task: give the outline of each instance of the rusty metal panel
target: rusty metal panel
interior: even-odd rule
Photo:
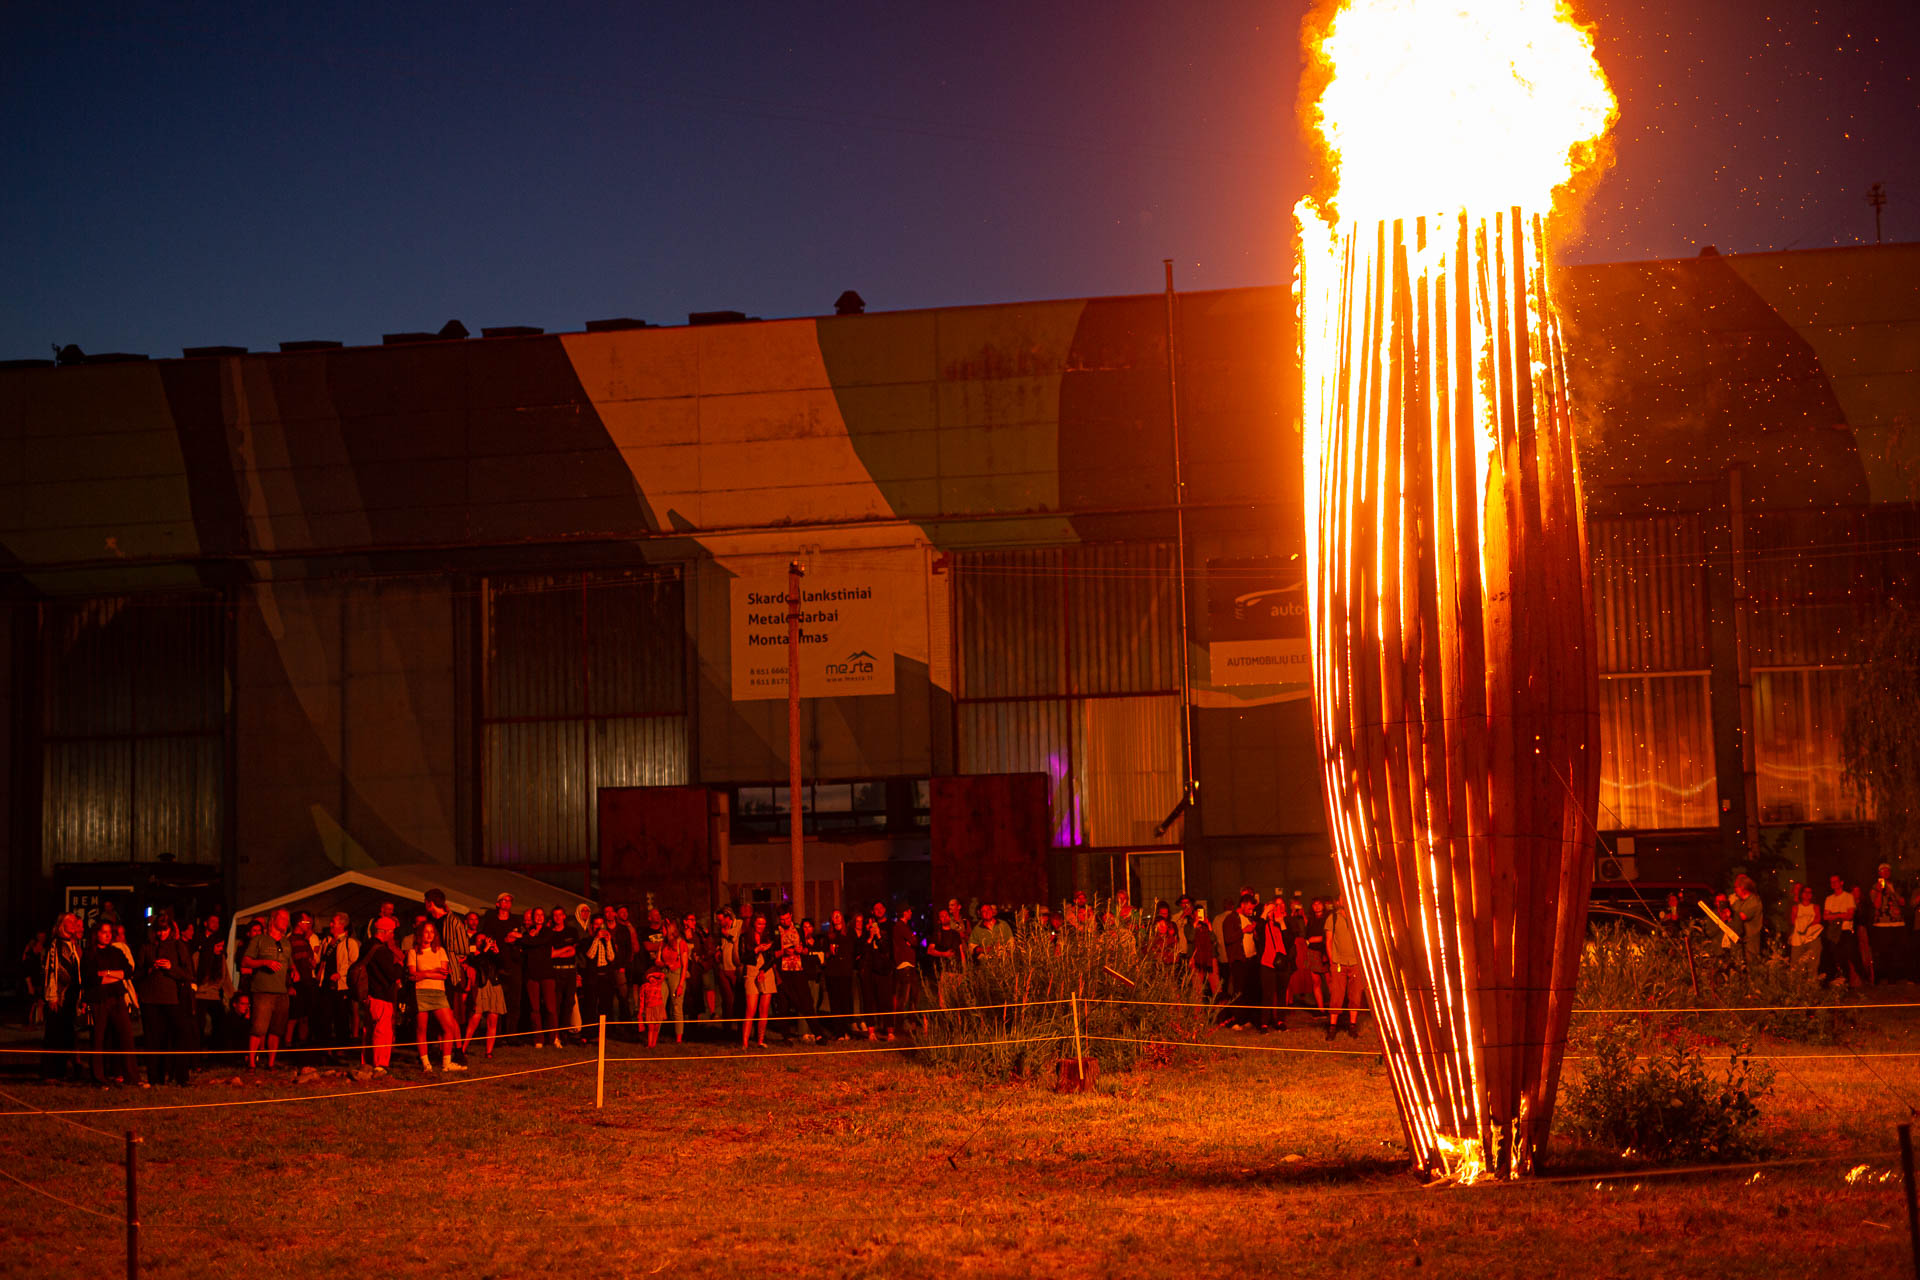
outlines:
[[[1709,664],[1709,628],[1705,538],[1698,515],[1597,519],[1588,525],[1593,574],[1596,629],[1602,673],[1704,670]]]

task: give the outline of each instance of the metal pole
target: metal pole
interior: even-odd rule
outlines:
[[[129,1280],[137,1280],[139,1269],[139,1224],[137,1194],[137,1159],[136,1148],[141,1139],[130,1129],[126,1134],[125,1161],[126,1188],[125,1195],[126,1229],[126,1273]]]
[[[1910,1124],[1900,1124],[1898,1130],[1907,1211],[1915,1277],[1920,1280],[1920,1199],[1916,1198],[1913,1149]]]
[[[1182,801],[1187,807],[1182,829],[1182,845],[1193,814],[1195,795],[1191,715],[1188,559],[1185,518],[1186,495],[1183,470],[1176,373],[1176,301],[1172,258],[1163,259],[1165,279],[1167,374],[1175,510],[1180,652],[1178,656],[1181,701]]]
[[[792,889],[791,906],[796,921],[804,914],[803,898],[805,870],[804,861],[802,800],[800,686],[800,645],[801,579],[804,571],[797,560],[789,564],[788,619],[788,721],[790,848]]]
[[[598,1020],[598,1041],[596,1075],[596,1109],[602,1108],[604,1100],[604,1070],[606,1062],[606,1015],[601,1013]]]

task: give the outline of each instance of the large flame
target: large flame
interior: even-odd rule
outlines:
[[[1327,211],[1350,223],[1468,210],[1488,212],[1519,206],[1540,213],[1550,209],[1553,192],[1599,158],[1598,146],[1616,114],[1616,101],[1595,58],[1592,34],[1576,22],[1564,0],[1350,0],[1336,9],[1315,51],[1327,77],[1313,117],[1338,181]]]

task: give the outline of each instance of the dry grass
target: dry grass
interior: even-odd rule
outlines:
[[[143,1137],[144,1276],[263,1277],[424,1273],[503,1277],[752,1274],[876,1276],[1346,1274],[1525,1276],[1893,1274],[1908,1248],[1898,1180],[1844,1182],[1844,1162],[1668,1179],[1620,1174],[1614,1155],[1556,1149],[1552,1164],[1578,1181],[1428,1190],[1406,1172],[1386,1078],[1373,1058],[1264,1053],[1254,1046],[1321,1047],[1325,1042],[1298,1029],[1282,1037],[1229,1036],[1163,1065],[1103,1077],[1091,1095],[1062,1097],[1037,1086],[986,1086],[885,1053],[752,1058],[700,1044],[709,1061],[654,1060],[609,1065],[606,1109],[592,1109],[592,1067],[345,1100],[80,1118],[115,1132],[134,1121]],[[1807,1057],[1785,1063],[1768,1129],[1781,1156],[1867,1151],[1884,1172],[1908,1098],[1920,1100],[1920,1058],[1875,1061]],[[0,1187],[0,1274],[74,1278],[123,1274],[120,1230],[16,1188]],[[120,1212],[120,1143],[46,1118],[0,1119],[0,1160],[19,1179],[111,1213]],[[20,1081],[0,1086],[42,1108],[294,1096],[285,1076],[270,1084],[108,1093]],[[1919,1023],[1882,1023],[1861,1033],[1860,1049],[1920,1049]],[[496,1070],[546,1064],[529,1049],[498,1059]]]

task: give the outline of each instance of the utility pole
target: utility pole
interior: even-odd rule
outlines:
[[[1875,219],[1876,244],[1882,243],[1882,211],[1888,201],[1884,182],[1875,182],[1870,186],[1866,201],[1873,207]]]
[[[1176,369],[1176,299],[1173,258],[1164,259],[1167,369],[1176,545],[1179,623],[1178,671],[1181,706],[1182,789],[1176,813],[1184,811],[1182,871],[1184,890],[1185,854],[1191,846],[1187,839],[1195,813],[1196,801],[1190,672],[1189,570],[1185,512],[1186,494],[1183,470]],[[1171,826],[1171,815],[1162,832]]]
[[[804,860],[802,798],[800,688],[800,629],[802,568],[797,560],[790,562],[788,573],[788,718],[790,847],[792,890],[791,905],[794,916],[797,920],[804,914],[803,897],[805,875]]]

